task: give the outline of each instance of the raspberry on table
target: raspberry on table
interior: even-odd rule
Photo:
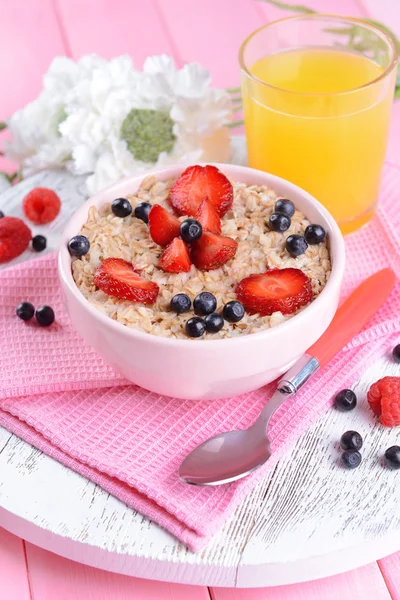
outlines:
[[[60,212],[61,202],[57,194],[51,189],[38,187],[30,191],[23,200],[23,210],[26,217],[35,224],[45,224],[53,221]]]
[[[391,427],[400,425],[400,377],[390,376],[386,376],[371,385],[367,396],[370,407],[374,413],[378,416],[381,423],[386,426]]]
[[[28,248],[32,235],[31,231],[27,225],[20,219],[15,217],[4,217],[0,219],[0,263],[8,262],[21,254]]]

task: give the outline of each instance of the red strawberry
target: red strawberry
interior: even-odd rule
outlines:
[[[9,261],[23,253],[27,248],[32,237],[31,231],[21,219],[14,217],[4,217],[0,219],[0,263],[8,262]]]
[[[270,315],[278,311],[284,314],[291,314],[301,307],[306,305],[312,301],[312,294],[311,281],[301,270],[293,268],[286,269],[273,269],[258,275],[251,275],[239,282],[236,288],[236,294],[238,299],[244,306],[247,311],[251,313],[259,313],[263,316]]]
[[[159,266],[163,271],[171,273],[187,272],[190,271],[191,263],[189,252],[187,247],[181,238],[174,238],[170,244],[165,249],[159,261]]]
[[[220,218],[214,206],[206,196],[202,201],[195,215],[195,219],[200,222],[202,226],[204,231],[208,231],[217,234],[221,234],[221,223]]]
[[[180,230],[180,223],[178,219],[164,208],[160,205],[156,204],[151,208],[148,218],[148,223],[150,235],[154,242],[162,246],[167,246],[174,238],[179,236]]]
[[[369,404],[374,413],[381,418],[378,418],[382,424],[389,427],[400,425],[400,377],[390,376],[386,376],[374,383],[370,388],[367,396]]]
[[[120,258],[108,258],[104,259],[96,271],[94,278],[95,285],[108,295],[117,297],[123,300],[129,300],[135,302],[140,302],[146,304],[153,304],[158,296],[159,288],[157,284],[138,275],[134,270],[132,264]]]
[[[210,232],[204,232],[201,238],[192,245],[192,252],[191,257],[193,262],[197,268],[205,271],[216,269],[222,266],[229,260],[235,256],[238,245],[236,241],[229,237],[220,236]]]
[[[54,220],[60,211],[61,205],[60,197],[51,189],[37,187],[30,191],[23,200],[23,210],[27,218],[34,223],[39,224],[45,224]]]
[[[221,218],[231,207],[233,202],[233,189],[231,184],[224,174],[219,171],[217,167],[208,165],[204,167],[197,165],[187,168],[175,182],[171,188],[169,198],[172,206],[178,214],[194,216],[203,200],[206,196],[214,206]]]

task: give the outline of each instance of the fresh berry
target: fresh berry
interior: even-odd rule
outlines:
[[[151,237],[155,243],[165,247],[175,238],[179,236],[180,226],[179,220],[171,213],[159,204],[154,204],[151,209],[148,216],[149,232]]]
[[[385,461],[388,467],[395,470],[400,469],[400,446],[395,445],[387,449],[384,456],[385,457]]]
[[[215,311],[217,306],[217,301],[215,297],[212,293],[208,292],[202,292],[195,297],[193,304],[194,311],[196,315],[201,316],[209,315]]]
[[[34,307],[31,303],[27,302],[22,302],[17,306],[16,311],[17,316],[23,320],[23,321],[27,321],[31,319],[34,315],[35,311]]]
[[[151,204],[146,202],[142,202],[136,206],[134,212],[134,216],[142,221],[147,224],[148,222],[149,214],[152,208]]]
[[[3,217],[0,221],[0,263],[8,262],[21,254],[28,248],[32,235],[30,230],[27,226],[21,219],[14,217]]]
[[[343,450],[360,450],[363,444],[363,440],[361,436],[358,432],[354,431],[346,431],[342,436],[340,440],[340,445]]]
[[[374,383],[370,388],[367,396],[369,404],[374,413],[378,416],[381,423],[386,426],[391,427],[400,425],[400,377],[390,376],[386,376]]]
[[[304,254],[308,247],[308,245],[304,237],[299,235],[290,235],[286,240],[286,249],[292,257],[296,257]]]
[[[356,450],[345,450],[343,453],[341,458],[343,466],[348,469],[352,469],[357,468],[360,464],[362,460],[362,457],[360,453]]]
[[[4,211],[0,211],[0,218],[3,218],[5,216],[3,212]]]
[[[238,322],[244,317],[245,311],[244,307],[242,303],[238,301],[231,301],[224,305],[223,312],[223,316],[225,320],[229,322],[234,323]]]
[[[174,295],[170,302],[170,306],[173,311],[178,314],[186,313],[190,310],[191,306],[191,301],[188,295],[181,293]]]
[[[291,221],[290,217],[282,213],[274,212],[269,218],[269,226],[271,230],[278,232],[283,232],[287,230],[291,225]]]
[[[400,363],[400,344],[399,344],[395,346],[392,352],[392,356],[393,360],[397,363]]]
[[[193,218],[189,218],[181,223],[180,228],[180,235],[183,240],[187,243],[192,243],[198,240],[201,236],[203,231],[202,226],[200,222]]]
[[[229,237],[222,236],[209,232],[204,232],[201,238],[192,245],[192,261],[198,269],[207,271],[219,268],[235,256],[238,245],[236,241]]]
[[[200,222],[202,226],[204,231],[208,231],[212,233],[219,234],[221,233],[221,221],[217,211],[214,205],[208,198],[204,198],[201,203],[195,215],[196,220]]]
[[[79,235],[72,237],[68,244],[68,248],[69,252],[72,256],[80,257],[87,254],[90,249],[90,243],[87,237],[82,235]]]
[[[301,270],[292,268],[277,270],[279,269],[273,269],[262,274],[252,275],[242,280],[236,287],[236,294],[238,299],[250,313],[258,313],[262,316],[271,315],[275,312],[280,312],[283,314],[291,314],[300,308],[310,303],[312,299],[312,295],[311,280]]]
[[[304,237],[306,241],[309,245],[315,245],[320,243],[324,241],[326,234],[325,230],[321,225],[312,224],[306,227]]]
[[[170,244],[165,249],[159,261],[159,268],[166,272],[172,273],[189,272],[191,267],[191,262],[188,248],[181,238],[174,238]]]
[[[216,209],[219,216],[221,217],[231,208],[233,201],[233,189],[231,184],[224,174],[219,171],[217,167],[208,165],[204,167],[197,165],[187,168],[179,177],[175,182],[171,188],[169,198],[172,206],[178,214],[194,216],[203,200],[206,196]]]
[[[145,304],[153,304],[158,296],[159,288],[156,283],[143,278],[134,271],[132,264],[120,258],[108,258],[104,259],[96,271],[94,278],[94,284],[108,295],[117,297],[123,300],[129,300],[135,302],[141,302]]]
[[[23,210],[26,217],[35,224],[45,224],[54,220],[60,212],[61,204],[60,198],[58,196],[53,190],[39,187],[30,191],[23,200]]]
[[[47,244],[47,240],[45,236],[41,235],[37,235],[32,238],[32,247],[36,252],[40,252],[44,250],[46,248]]]
[[[295,209],[293,202],[287,199],[279,199],[275,204],[274,211],[280,213],[282,213],[288,216],[288,217],[292,217],[294,215]]]
[[[205,323],[203,319],[199,317],[193,317],[186,322],[185,326],[186,332],[189,337],[196,338],[200,337],[204,334],[206,330]]]
[[[352,410],[356,407],[357,403],[357,399],[356,395],[353,390],[347,389],[343,389],[336,395],[335,400],[335,406],[339,411],[344,412],[348,412]]]
[[[214,312],[206,316],[204,320],[205,327],[207,332],[211,333],[215,333],[219,332],[222,328],[224,324],[224,320],[222,316],[218,313]]]
[[[132,211],[132,205],[127,199],[123,198],[118,198],[113,201],[111,205],[111,209],[114,215],[118,217],[123,218],[131,215]]]
[[[49,326],[54,322],[55,318],[54,310],[49,306],[45,305],[45,306],[40,307],[36,310],[35,317],[39,325],[44,326]]]

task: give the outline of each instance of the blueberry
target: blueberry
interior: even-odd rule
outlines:
[[[36,312],[35,316],[38,323],[42,326],[47,326],[51,325],[54,321],[55,319],[55,315],[53,309],[49,306],[45,305],[37,309]]]
[[[400,344],[399,344],[395,346],[392,352],[392,355],[393,359],[396,363],[400,363]]]
[[[34,307],[31,303],[27,302],[22,302],[17,306],[16,311],[17,316],[23,320],[26,321],[30,320],[34,315],[35,311]]]
[[[392,446],[385,451],[385,461],[388,467],[395,470],[400,469],[400,446]]]
[[[238,301],[230,301],[224,306],[223,311],[223,316],[226,321],[233,323],[240,321],[244,317],[245,311],[243,305]]]
[[[185,326],[186,332],[189,337],[196,338],[200,337],[204,334],[206,329],[205,324],[203,319],[199,317],[193,317],[187,321]]]
[[[134,216],[139,219],[143,221],[144,223],[148,223],[148,217],[152,206],[151,204],[146,202],[141,202],[143,203],[138,204],[135,209],[134,212]]]
[[[5,216],[3,212],[1,210],[0,212],[0,218],[3,218]]]
[[[303,254],[308,249],[308,245],[304,237],[299,235],[290,235],[286,240],[286,249],[292,257],[296,257]]]
[[[282,213],[290,217],[294,216],[295,208],[294,203],[287,199],[279,199],[276,203],[274,208],[275,212]]]
[[[114,215],[118,217],[123,218],[129,216],[132,212],[132,207],[130,203],[127,199],[123,198],[118,198],[113,201],[111,205],[111,209]]]
[[[269,225],[271,230],[279,232],[284,232],[289,228],[291,224],[291,218],[287,215],[282,213],[274,212],[269,218]]]
[[[361,436],[358,432],[349,430],[342,435],[340,442],[340,445],[343,450],[360,450],[363,444],[363,440]]]
[[[326,234],[325,230],[321,225],[311,224],[306,228],[305,232],[304,237],[307,243],[311,245],[315,245],[320,243],[324,241]]]
[[[90,249],[90,243],[87,237],[80,235],[72,237],[68,244],[68,250],[72,256],[80,257],[88,253]]]
[[[215,297],[212,293],[208,292],[202,292],[195,297],[193,304],[194,311],[196,315],[201,316],[209,315],[215,311],[217,306],[217,301]]]
[[[189,311],[191,307],[191,301],[188,295],[182,293],[177,294],[171,299],[170,304],[171,309],[176,313],[179,314],[185,313]]]
[[[342,412],[347,412],[352,410],[356,407],[357,403],[357,398],[355,394],[352,390],[348,389],[344,389],[337,394],[335,398],[335,405],[338,410]]]
[[[180,237],[187,243],[193,243],[201,237],[203,231],[201,223],[194,219],[190,218],[182,222],[180,226]]]
[[[343,453],[341,458],[343,466],[349,469],[353,469],[358,467],[362,461],[362,457],[360,453],[356,450],[345,450]]]
[[[224,320],[223,318],[219,313],[213,312],[213,313],[206,316],[204,320],[206,331],[210,333],[215,333],[219,332],[222,328],[224,324]]]
[[[46,248],[47,244],[47,240],[45,236],[41,235],[37,235],[32,238],[32,247],[36,252],[40,252],[44,250]]]

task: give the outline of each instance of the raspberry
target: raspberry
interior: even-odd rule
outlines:
[[[400,377],[391,376],[387,376],[372,384],[369,390],[367,398],[370,406],[374,413],[378,416],[381,423],[386,426],[391,427],[400,425]]]
[[[30,191],[25,197],[23,201],[23,210],[27,218],[35,224],[43,224],[48,223],[54,220],[60,211],[61,203],[60,199],[54,191],[46,188],[41,188],[37,187]]]
[[[32,236],[31,231],[21,219],[14,217],[3,217],[0,221],[0,263],[8,262],[9,261],[23,253],[27,248]]]

